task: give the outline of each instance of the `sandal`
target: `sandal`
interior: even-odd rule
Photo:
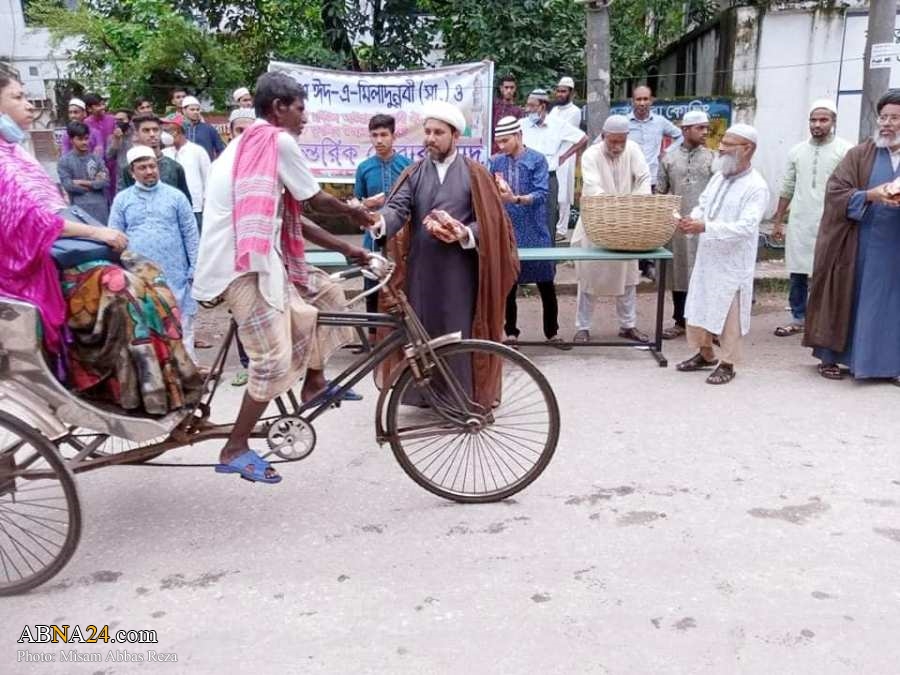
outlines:
[[[216,473],[238,473],[242,479],[254,482],[260,482],[270,484],[276,484],[282,481],[282,477],[274,472],[272,465],[261,458],[255,451],[250,449],[226,463],[220,463],[215,466]]]
[[[832,380],[843,380],[844,375],[840,367],[836,364],[829,364],[821,363],[818,367],[819,374],[824,378]]]
[[[650,339],[648,335],[633,326],[632,328],[620,329],[618,333],[618,337],[635,341],[641,343],[649,343]]]
[[[572,345],[566,342],[560,337],[557,335],[546,340],[546,344],[548,345],[564,351],[572,350]]]
[[[804,332],[804,326],[801,324],[790,324],[786,326],[780,326],[775,329],[774,335],[780,337],[785,337],[799,334]]]
[[[573,338],[573,343],[588,343],[590,340],[590,334],[588,330],[581,329],[576,332]]]
[[[249,377],[248,372],[242,369],[237,372],[231,382],[231,385],[235,387],[241,387],[247,385]]]
[[[518,342],[518,336],[509,336],[505,339],[504,339],[502,344],[513,348],[517,348]]]
[[[714,372],[707,377],[706,382],[707,384],[716,385],[726,384],[732,380],[736,375],[732,364],[720,363]]]
[[[701,370],[715,366],[719,363],[718,359],[708,360],[699,352],[691,358],[677,364],[675,369],[682,372],[691,372]]]
[[[686,327],[679,324],[673,324],[673,325],[663,330],[661,335],[662,339],[668,340],[675,339],[682,336],[686,334]]]

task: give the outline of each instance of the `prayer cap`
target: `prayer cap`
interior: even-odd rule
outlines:
[[[82,99],[78,98],[71,98],[68,104],[69,107],[74,106],[81,108],[82,110],[86,110],[86,104]]]
[[[696,110],[690,110],[684,114],[682,121],[682,127],[697,125],[709,124],[709,117],[705,112]]]
[[[823,98],[817,100],[812,103],[809,110],[810,114],[817,109],[823,109],[827,110],[836,116],[837,114],[837,109],[836,105],[833,100]]]
[[[506,116],[499,120],[494,131],[495,138],[513,135],[521,132],[521,125],[518,119],[513,116]]]
[[[756,129],[750,125],[742,123],[737,123],[728,128],[725,133],[741,137],[749,141],[755,145],[758,143],[758,133]]]
[[[193,96],[185,96],[182,102],[182,107],[186,107],[191,105],[195,105],[199,106],[200,104],[199,100]]]
[[[465,130],[466,124],[466,119],[462,112],[455,106],[449,103],[443,102],[432,102],[425,105],[422,115],[424,119],[436,119],[449,125],[461,133]]]
[[[605,133],[620,133],[629,134],[629,121],[627,117],[623,115],[610,115],[605,121],[601,130]]]
[[[168,125],[173,125],[177,126],[184,127],[185,123],[185,119],[183,115],[179,113],[174,113],[161,120],[161,124]]]
[[[135,145],[127,151],[126,156],[129,167],[136,161],[147,158],[152,158],[156,159],[156,154],[150,147],[142,145]]]
[[[575,89],[575,84],[573,78],[567,76],[561,78],[558,83],[556,87],[566,87],[571,89]]]
[[[528,97],[534,97],[541,101],[545,102],[549,102],[549,95],[546,89],[534,89],[529,93]]]
[[[235,103],[239,102],[241,98],[245,96],[250,95],[250,90],[246,87],[240,87],[233,92],[233,99]]]
[[[229,124],[233,123],[239,119],[244,119],[255,120],[256,118],[255,110],[251,108],[237,108],[232,110],[229,116]]]

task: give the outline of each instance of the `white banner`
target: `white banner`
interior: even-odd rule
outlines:
[[[270,62],[268,70],[286,73],[302,85],[307,94],[306,107],[308,122],[300,139],[300,147],[315,177],[321,182],[353,183],[357,165],[374,153],[369,140],[368,122],[373,115],[381,113],[394,116],[396,124],[395,150],[415,160],[424,156],[422,108],[430,101],[453,102],[463,113],[468,123],[458,143],[460,151],[479,162],[486,163],[490,155],[493,77],[493,62],[485,61],[420,71],[398,71],[390,73],[367,73],[329,70],[282,62]]]

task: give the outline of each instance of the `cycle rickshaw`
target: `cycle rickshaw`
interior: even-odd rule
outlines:
[[[293,391],[274,400],[256,427],[252,437],[266,440],[269,450],[262,454],[274,463],[298,461],[311,455],[317,439],[312,423],[393,352],[402,350],[403,360],[383,382],[376,407],[376,442],[389,445],[401,467],[416,483],[440,497],[461,502],[490,502],[505,499],[533,482],[549,463],[557,445],[560,423],[558,406],[552,389],[535,364],[518,352],[495,342],[461,339],[459,333],[430,338],[403,294],[388,286],[394,266],[377,255],[366,269],[354,268],[331,276],[339,281],[364,274],[379,283],[348,302],[348,307],[369,293],[385,292],[392,305],[389,313],[319,313],[319,326],[353,326],[366,346],[365,331],[373,327],[388,329],[387,337],[361,355],[332,382],[331,395],[302,405]],[[0,596],[28,591],[56,575],[72,556],[80,539],[82,515],[74,474],[107,466],[147,462],[169,450],[229,436],[232,425],[211,422],[210,410],[236,329],[233,322],[215,359],[200,402],[162,417],[142,417],[103,407],[73,395],[52,374],[42,354],[38,310],[31,304],[0,297]],[[488,363],[501,366],[501,387],[490,403],[480,403],[452,372],[454,359],[472,359],[473,368]],[[404,399],[414,394],[423,402],[416,406],[404,405]]]

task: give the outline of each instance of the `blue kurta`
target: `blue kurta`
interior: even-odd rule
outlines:
[[[859,222],[859,243],[856,262],[853,309],[846,348],[842,354],[821,348],[814,349],[814,355],[826,363],[845,364],[856,378],[890,378],[900,376],[900,208],[865,203],[865,191],[861,190],[852,195],[848,209],[848,217]],[[900,170],[894,172],[888,150],[879,147],[867,188],[872,188],[890,181],[900,175]]]
[[[544,248],[553,246],[546,222],[546,204],[549,182],[547,161],[542,154],[527,147],[522,155],[515,157],[502,153],[492,156],[489,170],[494,174],[501,173],[515,195],[530,195],[534,202],[527,205],[506,204],[505,207],[514,227],[517,243],[520,248]],[[550,261],[522,262],[518,283],[523,284],[553,281],[555,273],[555,265]]]
[[[197,313],[197,305],[190,292],[197,256],[199,241],[197,222],[190,203],[181,191],[166,184],[159,182],[150,189],[136,184],[118,193],[113,203],[109,219],[109,226],[125,233],[129,240],[128,248],[155,262],[159,265],[178,303],[181,314],[188,317]]]

